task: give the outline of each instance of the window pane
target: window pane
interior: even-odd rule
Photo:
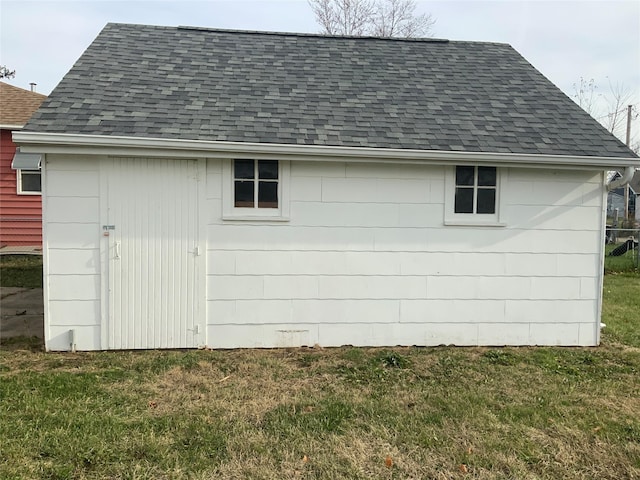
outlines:
[[[259,178],[262,179],[278,179],[278,161],[268,160],[261,160],[258,162]]]
[[[469,166],[456,166],[456,185],[465,186],[470,186],[474,185],[474,173],[475,167]]]
[[[496,167],[478,167],[478,186],[496,186],[496,180],[497,176],[496,171]]]
[[[234,178],[250,179],[254,179],[254,160],[234,160]]]
[[[473,188],[456,188],[455,201],[455,213],[473,213]]]
[[[41,192],[41,172],[29,172],[21,171],[21,184],[23,192]]]
[[[495,206],[496,190],[492,188],[488,189],[484,189],[480,188],[477,194],[477,214],[495,214]]]
[[[278,194],[277,190],[278,184],[277,182],[263,182],[259,182],[258,203],[258,208],[278,208]]]
[[[235,199],[234,207],[247,207],[254,208],[254,181],[235,181]]]

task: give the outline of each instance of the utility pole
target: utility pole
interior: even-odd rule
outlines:
[[[624,184],[624,217],[625,221],[629,221],[629,184]],[[627,112],[627,118],[626,141],[626,145],[630,148],[631,125],[632,109],[632,105],[628,105]]]
[[[632,111],[633,105],[628,105],[627,114],[627,119],[626,140],[626,146],[630,146],[631,123]]]

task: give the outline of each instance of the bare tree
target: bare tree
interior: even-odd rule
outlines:
[[[632,98],[632,93],[620,83],[612,84],[609,79],[609,88],[610,94],[604,97],[604,101],[606,104],[606,114],[600,120],[603,125],[611,132],[617,135],[621,138],[626,134],[627,110],[627,106],[631,104]]]
[[[15,77],[15,70],[11,70],[5,66],[4,65],[0,65],[0,79],[5,78],[11,78]]]
[[[325,34],[362,36],[367,35],[383,37],[419,37],[431,35],[431,30],[435,22],[430,14],[415,14],[416,5],[414,0],[308,0],[318,22],[322,28],[321,32]]]
[[[633,93],[621,83],[613,83],[608,78],[609,90],[603,93],[595,93],[598,88],[594,79],[586,80],[581,76],[579,83],[573,83],[574,93],[573,97],[577,104],[604,126],[607,130],[626,143],[626,129],[628,109],[628,105],[632,105],[631,120],[637,123],[638,117],[638,105],[633,105]],[[637,137],[638,126],[632,129],[631,141],[629,147],[638,154],[640,150],[640,141]]]
[[[429,14],[423,14],[415,15],[416,3],[412,0],[387,0],[384,2],[376,5],[376,11],[373,19],[371,32],[374,36],[385,37],[402,37],[411,38],[429,36],[432,28],[435,23],[435,19]]]
[[[332,35],[350,35],[361,36],[366,34],[373,17],[375,9],[373,1],[369,0],[309,0],[309,3],[314,12],[317,22],[322,26],[322,33]]]
[[[595,91],[597,88],[594,78],[587,80],[583,77],[580,77],[579,83],[573,83],[574,94],[573,97],[576,103],[584,110],[591,115],[594,111],[595,103],[594,104]]]

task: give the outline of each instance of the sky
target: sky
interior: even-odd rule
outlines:
[[[574,96],[581,77],[587,82],[593,79],[596,107],[593,114],[597,119],[608,112],[607,99],[611,99],[610,86],[624,88],[629,97],[625,104],[635,104],[635,113],[640,109],[640,0],[582,0],[578,1],[548,0],[451,0],[425,1],[417,0],[417,13],[430,13],[436,20],[432,35],[437,38],[508,43],[570,97]],[[31,82],[35,82],[37,92],[49,94],[107,22],[133,23],[171,26],[184,25],[231,29],[296,32],[319,32],[319,27],[306,0],[125,0],[0,0],[0,64],[16,71],[16,77],[7,82],[29,90]],[[634,138],[640,136],[640,117],[636,113],[633,123]]]

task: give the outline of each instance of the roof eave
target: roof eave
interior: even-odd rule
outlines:
[[[102,155],[135,155],[190,158],[198,157],[219,158],[249,156],[253,158],[316,161],[390,162],[399,163],[447,164],[487,164],[505,166],[522,166],[606,169],[617,169],[630,166],[640,168],[640,158],[582,156],[485,152],[450,151],[309,145],[215,141],[70,134],[22,131],[13,133],[13,141],[22,147],[22,151],[36,153],[76,153]]]

